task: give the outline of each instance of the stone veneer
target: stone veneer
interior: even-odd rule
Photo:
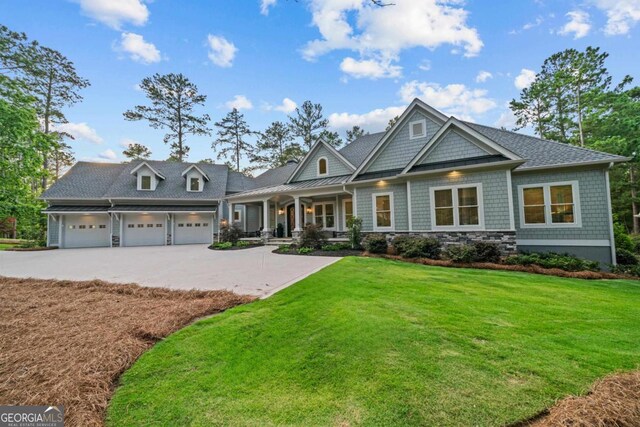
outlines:
[[[120,245],[120,238],[121,237],[112,235],[111,238],[112,243],[112,247],[119,247]]]
[[[401,235],[416,235],[438,239],[442,244],[444,248],[453,245],[468,244],[481,241],[498,244],[503,255],[512,255],[517,253],[516,236],[515,231],[489,231],[457,232],[453,231],[449,232],[441,231],[435,232],[419,232],[421,233],[409,232],[384,233],[387,239],[391,243],[394,237]],[[380,234],[380,233],[362,232],[363,236],[369,234]]]

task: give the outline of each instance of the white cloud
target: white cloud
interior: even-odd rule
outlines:
[[[102,144],[103,138],[98,135],[97,132],[86,123],[85,122],[77,123],[65,123],[56,125],[54,130],[60,132],[64,132],[69,134],[78,140],[84,140],[96,144]]]
[[[242,95],[237,95],[231,100],[226,102],[225,105],[229,110],[234,108],[238,110],[249,110],[253,108],[253,104],[246,96]]]
[[[537,74],[532,70],[523,68],[518,76],[517,75],[514,81],[514,84],[517,89],[522,90],[529,87],[535,80]]]
[[[333,50],[345,49],[358,52],[360,67],[365,60],[396,62],[403,50],[418,47],[428,48],[432,50],[442,45],[452,45],[458,50],[463,51],[465,56],[476,56],[483,46],[476,29],[471,27],[467,23],[468,12],[461,7],[462,2],[458,0],[405,0],[394,3],[393,7],[380,7],[373,5],[370,0],[311,0],[312,24],[318,28],[321,37],[307,43],[302,52],[304,58],[311,61]],[[356,65],[353,59],[348,65]]]
[[[589,14],[584,11],[576,10],[574,11],[569,11],[566,15],[569,19],[567,23],[559,30],[559,34],[564,35],[569,35],[573,34],[575,40],[584,37],[590,32],[591,26],[589,19]]]
[[[124,138],[119,142],[119,146],[125,149],[129,148],[130,146],[135,144],[139,144],[139,142],[135,140],[128,138]]]
[[[627,34],[630,30],[640,19],[640,0],[592,0],[596,7],[605,12],[607,16],[607,23],[604,30],[606,35],[620,35]]]
[[[296,102],[295,102],[289,98],[284,98],[281,105],[275,106],[273,109],[277,111],[280,111],[287,114],[293,112],[297,107],[297,106]]]
[[[427,60],[423,60],[418,66],[419,69],[424,71],[428,71],[431,70],[431,61]]]
[[[231,67],[233,63],[237,49],[234,44],[230,42],[222,36],[214,36],[210,34],[208,36],[208,43],[209,47],[208,58],[216,65],[222,67]]]
[[[141,26],[147,22],[149,16],[149,12],[145,4],[140,0],[77,0],[80,5],[82,12],[86,15],[115,29],[119,29],[125,23]]]
[[[414,98],[418,98],[435,108],[464,120],[471,120],[474,115],[482,114],[496,107],[496,102],[492,99],[488,97],[488,91],[483,89],[472,89],[467,87],[463,84],[451,84],[444,86],[435,83],[423,82],[419,82],[414,80],[403,85],[400,89],[399,93],[402,100],[407,103],[411,102]]]
[[[138,34],[125,32],[121,34],[121,39],[120,43],[116,48],[116,50],[124,52],[128,54],[132,60],[142,63],[147,64],[155,63],[161,61],[161,55],[159,50],[151,43],[144,40],[143,36]]]
[[[384,130],[391,119],[402,114],[407,106],[400,106],[398,107],[389,107],[382,109],[377,109],[363,114],[339,113],[333,113],[329,115],[329,127],[335,130],[342,130],[351,129],[351,127],[356,125],[361,127],[367,131],[375,132]]]
[[[341,62],[340,67],[341,71],[357,79],[362,78],[378,79],[379,78],[395,78],[401,76],[402,67],[396,65],[392,65],[389,60],[383,60],[379,61],[372,59],[357,60],[351,57],[347,57]]]
[[[98,154],[98,157],[102,159],[109,160],[113,160],[117,159],[117,155],[114,150],[110,149],[108,149]]]
[[[504,127],[505,129],[509,130],[513,129],[516,125],[516,117],[511,110],[507,106],[507,110],[503,111],[496,122],[495,121],[494,126],[500,128]]]
[[[269,11],[271,7],[275,6],[277,0],[261,0],[261,4],[260,8],[261,14],[266,15],[268,15]]]
[[[485,82],[489,79],[493,78],[493,74],[487,71],[481,70],[477,75],[475,79],[476,82],[481,83]]]

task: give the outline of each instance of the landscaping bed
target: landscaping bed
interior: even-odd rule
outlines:
[[[531,421],[554,426],[537,416],[550,408],[550,417],[573,396],[582,396],[582,408],[569,415],[563,425],[638,425],[640,421],[629,402],[637,395],[637,383],[624,374],[614,377],[617,387],[606,387],[596,400],[600,386],[593,384],[610,374],[636,371],[640,365],[640,329],[636,326],[640,313],[640,287],[636,281],[620,280],[589,281],[512,272],[424,266],[373,258],[347,257],[264,300],[241,306],[181,330],[147,352],[124,376],[109,407],[107,422],[109,426],[151,425],[323,425],[448,426],[469,425],[502,426]],[[597,424],[592,414],[617,422]]]
[[[254,297],[240,296],[228,291],[178,291],[129,285],[118,285],[97,281],[82,282],[23,279],[0,277],[0,390],[0,403],[12,405],[65,405],[65,426],[102,426],[106,408],[119,376],[144,352],[166,336],[199,318],[223,311],[234,306],[252,301]]]
[[[248,249],[261,246],[265,246],[263,242],[238,241],[234,243],[232,242],[218,242],[214,243],[208,247],[208,249],[215,250],[223,250],[227,251],[234,250],[239,250]]]
[[[357,256],[362,256],[362,250],[352,249],[348,244],[340,243],[338,244],[327,244],[318,249],[306,247],[299,247],[295,245],[282,245],[275,249],[273,253],[285,255],[314,256],[329,256],[334,257]]]

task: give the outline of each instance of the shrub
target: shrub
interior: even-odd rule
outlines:
[[[619,264],[615,266],[612,266],[611,271],[615,273],[621,274],[625,274],[637,277],[640,277],[640,265],[623,265]]]
[[[629,266],[636,265],[640,264],[639,260],[634,253],[628,250],[622,248],[616,249],[616,257],[618,264]]]
[[[398,236],[392,241],[397,254],[407,258],[422,258],[439,259],[440,256],[441,246],[440,242],[436,239],[419,236]]]
[[[510,265],[537,265],[544,268],[556,268],[571,272],[582,271],[599,271],[599,263],[596,261],[585,260],[569,254],[560,254],[551,252],[545,253],[523,253],[507,257],[504,262]]]
[[[236,244],[237,247],[247,247],[252,245],[252,243],[248,241],[238,241]]]
[[[361,235],[362,223],[362,219],[354,216],[347,221],[347,234],[351,248],[352,249],[359,249],[361,246],[362,237]]]
[[[634,245],[634,250],[636,254],[640,254],[640,234],[631,234],[629,236]]]
[[[462,245],[450,245],[445,251],[445,255],[451,260],[455,262],[466,263],[472,262],[476,259],[477,255],[475,246],[471,245],[464,244]]]
[[[363,245],[366,250],[371,253],[381,254],[385,254],[388,248],[388,244],[385,236],[381,234],[368,234],[363,241]]]
[[[312,252],[316,249],[309,247],[301,247],[297,250],[298,254],[304,255]]]
[[[289,245],[279,245],[278,247],[278,251],[281,252],[290,252],[290,248],[291,249]]]
[[[329,244],[323,245],[321,249],[324,251],[336,251],[347,250],[351,249],[351,244],[349,243],[336,243],[332,244]]]
[[[218,243],[214,243],[213,246],[216,249],[224,250],[226,249],[230,249],[233,245],[233,243],[229,242],[216,242]]]
[[[230,223],[226,222],[220,225],[220,238],[221,242],[230,242],[234,245],[239,240],[243,233],[241,228],[238,223],[228,224]]]
[[[326,244],[326,238],[320,225],[312,224],[307,224],[303,229],[300,242],[300,246],[315,249],[319,249]]]
[[[499,263],[501,256],[501,252],[498,244],[495,243],[479,241],[480,242],[474,242],[471,244],[475,247],[476,255],[474,261],[476,262],[480,262]]]
[[[628,233],[624,225],[619,223],[613,223],[614,233],[614,238],[615,244],[617,249],[623,249],[629,251],[635,251],[636,247],[634,242]]]

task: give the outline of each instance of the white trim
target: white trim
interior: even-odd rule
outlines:
[[[169,214],[171,217],[171,245],[174,246],[175,244],[175,217],[173,214]]]
[[[609,240],[591,240],[561,239],[516,239],[517,245],[530,246],[578,246],[607,247],[611,246]]]
[[[410,140],[422,138],[425,138],[427,134],[426,127],[426,119],[419,119],[421,120],[416,120],[409,122],[409,138]],[[414,134],[413,125],[418,123],[422,125],[422,133],[418,135]]]
[[[187,169],[182,172],[181,176],[183,176],[184,177],[191,169],[195,168],[201,175],[207,181],[209,181],[209,177],[196,165],[194,164],[190,166]]]
[[[352,196],[353,204],[353,215],[357,217],[358,216],[357,205],[357,188],[354,187],[353,192],[353,198]]]
[[[109,214],[109,229],[110,233],[109,242],[109,247],[112,248],[113,246],[113,215]]]
[[[111,210],[106,213],[130,213],[134,214],[138,213],[147,212],[150,214],[161,213],[188,213],[192,212],[201,213],[206,213],[215,212],[218,210],[200,210],[196,209],[192,209],[187,211],[185,210],[174,211],[172,210],[143,210],[141,209],[137,211],[127,210]]]
[[[320,224],[324,230],[333,231],[337,230],[338,219],[337,216],[337,204],[333,201],[321,201],[312,203],[312,214],[313,223],[316,224],[316,206],[322,206],[322,224]],[[326,205],[332,205],[334,214],[333,215],[334,219],[334,223],[333,227],[326,227]]]
[[[330,174],[329,173],[329,165],[328,160],[326,156],[322,156],[317,159],[316,164],[316,169],[318,178],[319,177],[325,177]],[[325,161],[325,173],[321,173],[320,170],[320,163],[321,159]]]
[[[48,247],[52,246],[50,244],[50,214],[47,214],[47,231],[46,246]]]
[[[194,192],[198,193],[203,191],[204,184],[204,180],[203,177],[198,177],[190,176],[192,177],[187,176],[187,192]],[[191,180],[193,179],[197,179],[198,181],[198,190],[193,190],[191,187]]]
[[[572,168],[588,166],[627,162],[633,159],[625,156],[620,158],[601,160],[597,160],[579,163],[561,164],[544,165],[538,166],[527,167],[520,169],[514,170],[514,172],[519,173],[525,173],[531,171],[536,171],[550,169],[555,169]]]
[[[379,192],[377,193],[372,193],[372,215],[373,231],[395,231],[395,216],[394,212],[395,208],[394,203],[394,192]],[[377,224],[377,213],[376,198],[383,196],[388,196],[390,204],[390,226],[386,227],[379,227]]]
[[[464,184],[449,185],[434,187],[430,187],[430,206],[431,226],[433,231],[485,231],[484,205],[483,196],[483,188],[482,183],[468,183]],[[478,211],[478,224],[470,225],[459,225],[459,212],[458,189],[463,188],[475,188],[477,193]],[[440,190],[451,190],[452,196],[452,203],[454,226],[440,226],[436,225],[435,191]]]
[[[577,180],[566,181],[550,182],[518,185],[518,198],[520,226],[521,229],[530,228],[582,228],[581,215],[581,209],[579,183]],[[572,185],[572,194],[574,209],[574,223],[552,223],[550,187],[555,186],[561,186],[564,185]],[[544,203],[545,223],[539,224],[526,224],[524,220],[524,198],[523,191],[528,188],[543,188]]]
[[[353,198],[343,198],[342,201],[342,221],[343,231],[346,231],[348,227],[347,226],[347,221],[346,216],[347,212],[346,207],[346,202],[351,202],[352,206],[352,214],[351,212],[352,217],[355,216]]]
[[[59,248],[63,248],[63,238],[62,234],[64,230],[63,224],[65,217],[64,215],[60,215],[59,220],[59,225],[58,223],[59,228],[58,241],[58,246]]]
[[[610,186],[609,171],[608,168],[605,172],[606,193],[607,201],[608,217],[610,236],[611,257],[612,265],[617,265],[616,249],[615,242],[615,236],[613,227],[612,208],[610,192]]]
[[[137,190],[140,191],[154,191],[157,185],[156,181],[156,177],[154,175],[146,174],[138,174],[137,177]],[[146,189],[142,187],[142,179],[146,177],[148,177],[150,181],[150,188]]]
[[[105,211],[48,211],[47,214],[69,215],[89,215],[104,214],[108,214],[111,212]]]
[[[301,162],[299,162],[297,166],[289,177],[285,184],[291,183],[298,174],[309,160],[313,154],[320,146],[324,146],[331,153],[340,161],[346,166],[353,171],[357,168],[350,162],[341,154],[333,147],[322,140],[318,140],[314,145],[304,157]]]
[[[510,230],[515,231],[515,218],[514,209],[513,196],[514,198],[513,192],[511,170],[506,170],[507,180],[508,202],[509,212],[510,226]]]
[[[168,221],[167,221],[170,214],[166,213],[168,214],[165,214],[164,223],[164,233],[163,246],[167,246],[167,241],[168,225]],[[171,233],[171,244],[173,247],[173,233]]]
[[[130,172],[131,175],[136,174],[136,173],[142,166],[146,166],[147,167],[158,177],[164,180],[166,178],[165,177],[152,167],[145,161],[143,161]]]
[[[407,200],[408,222],[408,228],[410,232],[413,231],[412,214],[412,210],[411,189],[411,182],[407,180],[406,185]]]

